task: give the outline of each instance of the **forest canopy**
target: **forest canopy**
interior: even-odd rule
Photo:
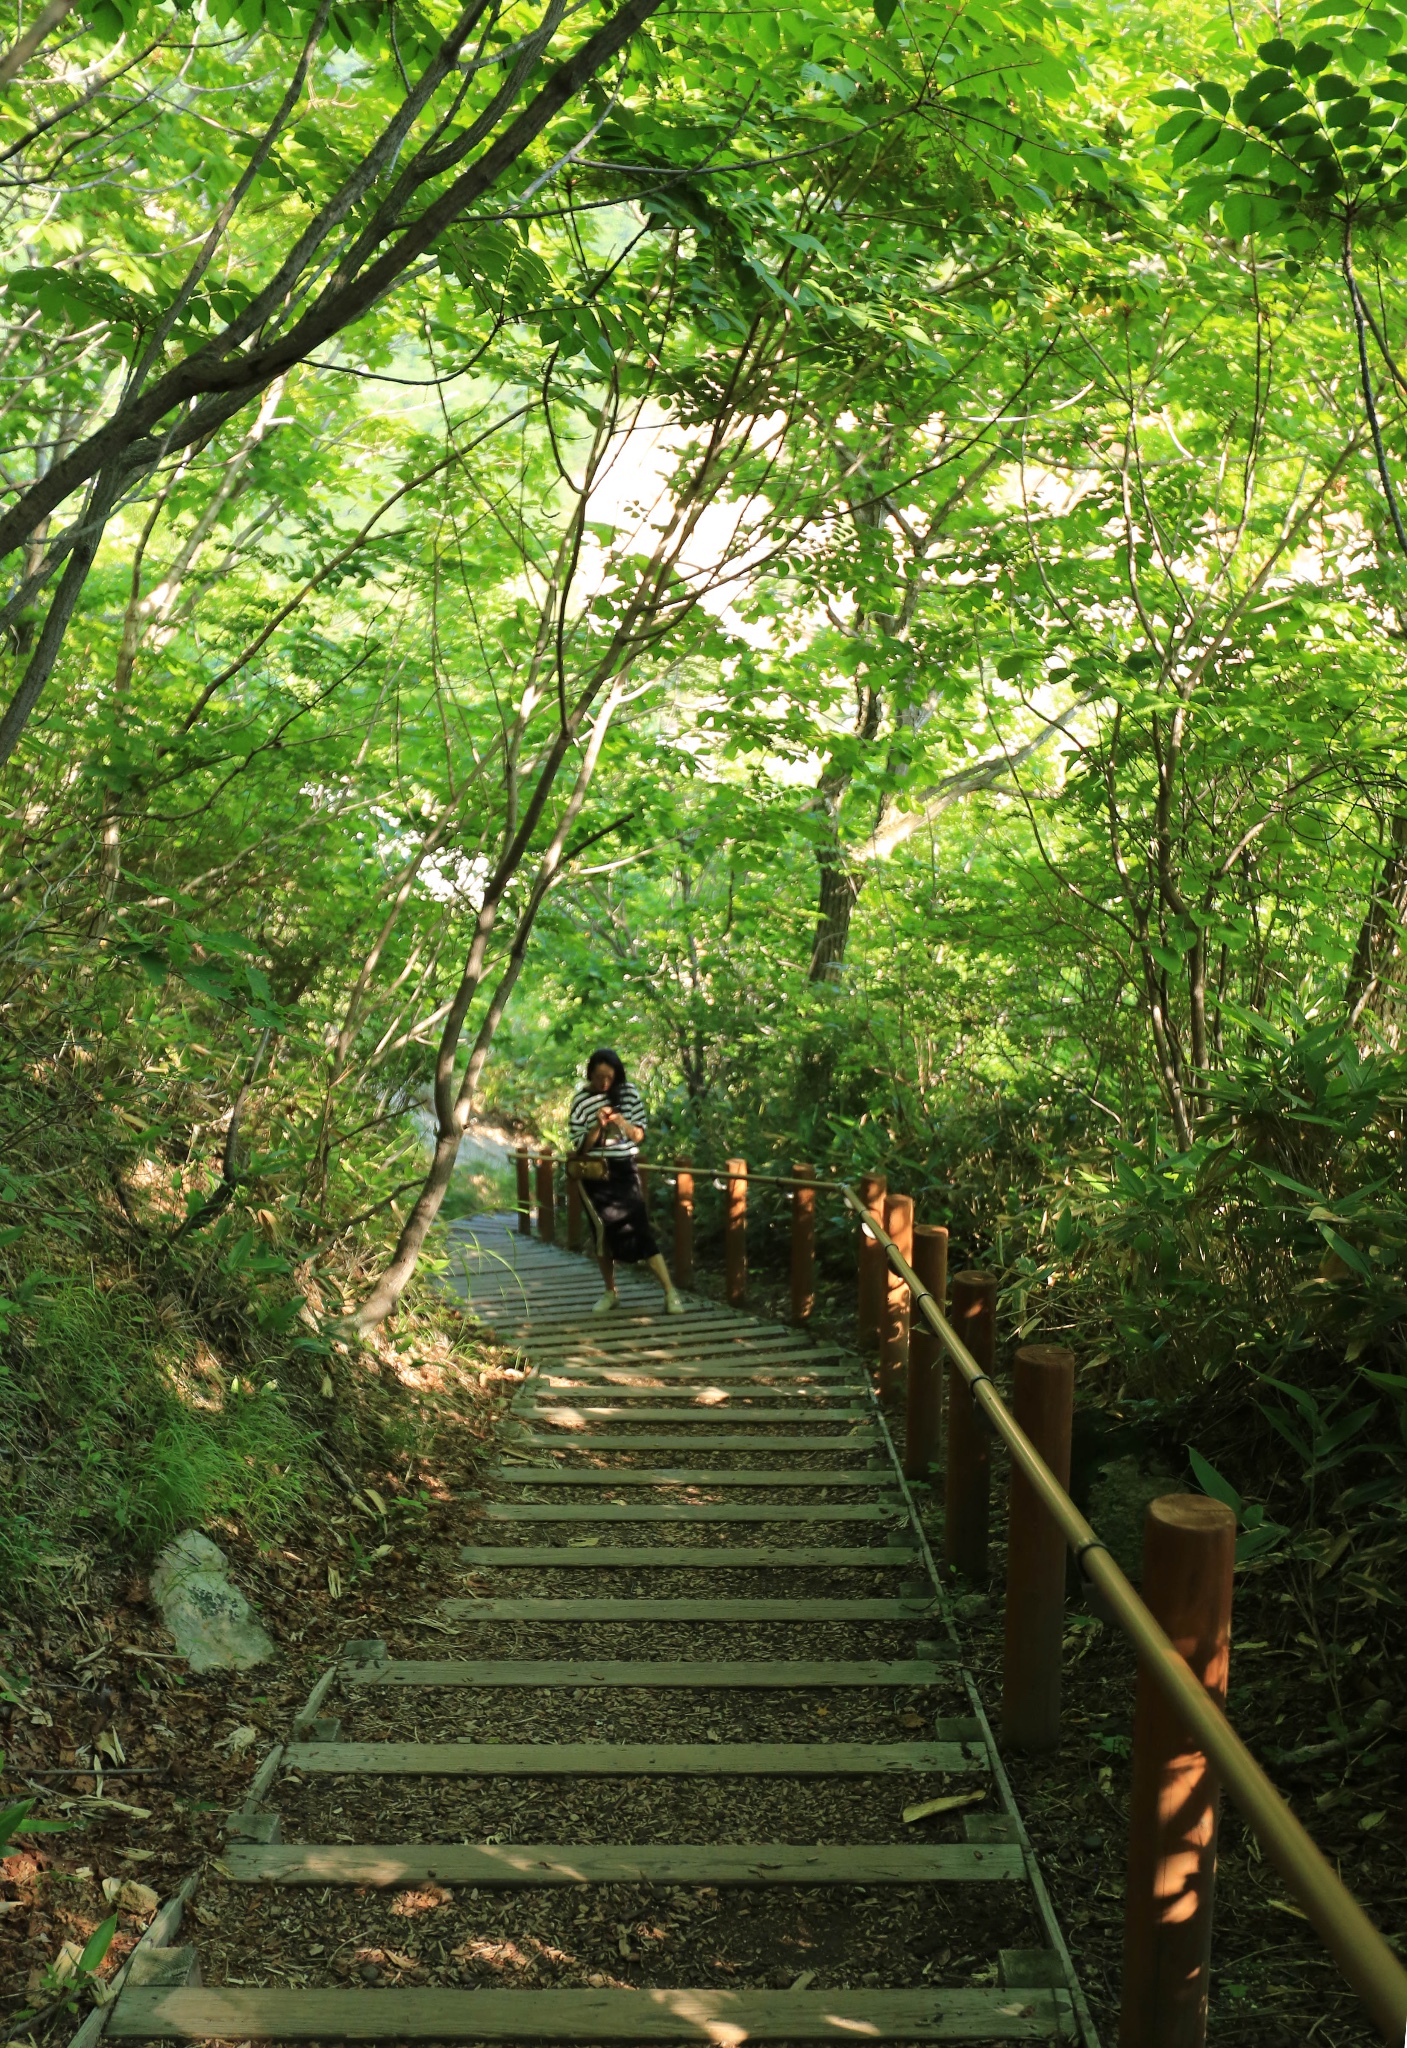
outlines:
[[[559,1140],[563,1098],[591,1044],[619,1041],[653,1102],[659,1148],[884,1169],[1000,1273],[1011,1329],[1074,1336],[1095,1398],[1306,1382],[1327,1450],[1291,1437],[1294,1474],[1344,1466],[1400,1407],[1407,782],[1402,250],[1407,170],[1407,13],[1388,8],[824,0],[808,7],[241,0],[59,0],[9,17],[0,72],[3,642],[0,646],[0,1313],[24,1371],[0,1383],[21,1437],[30,1377],[97,1316],[113,1356],[154,1344],[92,1299],[99,1261],[283,1387],[289,1407],[239,1438],[283,1459],[350,1333],[379,1327],[431,1257],[468,1119],[485,1108]],[[1398,1497],[1397,1454],[1381,1446],[1351,1473],[1358,1507]]]

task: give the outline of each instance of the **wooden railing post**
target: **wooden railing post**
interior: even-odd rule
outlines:
[[[792,1189],[791,1242],[791,1318],[793,1323],[804,1326],[809,1322],[815,1303],[815,1191],[813,1186],[797,1186]],[[809,1163],[792,1164],[791,1173],[799,1181],[815,1182],[815,1167]]]
[[[1198,1749],[1162,1690],[1140,1664],[1134,1714],[1123,1982],[1119,2035],[1120,2048],[1202,2048],[1205,2038],[1220,1786],[1205,1754]],[[1146,1513],[1142,1597],[1213,1700],[1223,1706],[1227,1688],[1236,1524],[1230,1507],[1204,1496],[1174,1495],[1154,1500]]]
[[[888,1262],[886,1255],[879,1336],[878,1394],[881,1402],[890,1407],[896,1402],[908,1359],[910,1319],[909,1288]],[[911,1197],[898,1193],[885,1196],[884,1227],[906,1261],[912,1264],[914,1203]]]
[[[911,1320],[904,1458],[903,1469],[906,1479],[928,1481],[940,1450],[942,1345],[921,1314],[911,1310]],[[924,1289],[932,1295],[940,1308],[946,1303],[947,1287],[948,1230],[943,1226],[915,1225],[912,1265]]]
[[[860,1226],[857,1276],[858,1288],[857,1347],[862,1356],[872,1356],[878,1352],[881,1315],[887,1263],[883,1247]],[[878,1223],[883,1223],[887,1183],[884,1175],[861,1176],[858,1186],[859,1198]]]
[[[960,1370],[950,1362],[948,1372],[948,1416],[945,1503],[945,1557],[947,1564],[977,1583],[987,1577],[990,1479],[990,1441]],[[984,1374],[990,1375],[995,1361],[995,1313],[998,1284],[995,1277],[978,1271],[963,1271],[952,1278],[950,1321]]]
[[[746,1211],[747,1205],[747,1161],[731,1157],[727,1162],[725,1202],[725,1288],[727,1303],[738,1308],[745,1303],[747,1289]]]
[[[521,1146],[515,1150],[517,1224],[518,1234],[530,1237],[532,1224],[532,1195],[530,1153],[527,1147]]]
[[[569,1175],[566,1182],[566,1226],[568,1250],[575,1252],[580,1251],[583,1239],[583,1213],[580,1181]]]
[[[694,1179],[688,1161],[677,1161],[673,1211],[673,1276],[677,1287],[686,1288],[693,1284]]]
[[[550,1245],[555,1244],[555,1163],[551,1146],[544,1147],[538,1158],[536,1169],[536,1183],[538,1218],[538,1234],[543,1243]]]
[[[1007,1745],[1033,1753],[1059,1747],[1066,1546],[1062,1532],[1019,1469],[1013,1467],[1010,1482],[1002,1714],[1002,1734]],[[1073,1353],[1063,1347],[1032,1345],[1016,1350],[1013,1372],[1013,1414],[1064,1489],[1069,1486],[1075,1363]]]

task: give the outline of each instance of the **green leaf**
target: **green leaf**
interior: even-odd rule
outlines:
[[[1189,127],[1175,146],[1172,157],[1174,167],[1180,166],[1198,157],[1214,143],[1224,132],[1222,122],[1203,116]]]
[[[35,1803],[34,1799],[27,1799],[0,1810],[0,1857],[6,1853],[6,1846],[15,1833],[20,1832]]]
[[[1264,1522],[1257,1526],[1246,1530],[1237,1537],[1235,1548],[1235,1561],[1238,1565],[1250,1562],[1274,1549],[1289,1533],[1287,1526],[1272,1522]]]
[[[1195,1448],[1188,1446],[1188,1456],[1193,1475],[1204,1493],[1230,1507],[1239,1520],[1243,1512],[1243,1500],[1234,1487]]]
[[[1294,1179],[1277,1169],[1272,1168],[1257,1160],[1251,1160],[1249,1163],[1256,1172],[1278,1185],[1314,1201],[1321,1200],[1319,1192],[1311,1187]]]
[[[1221,207],[1222,220],[1228,234],[1238,241],[1251,234],[1274,228],[1284,218],[1284,210],[1277,198],[1261,192],[1243,190],[1230,192]]]
[[[1239,164],[1239,160],[1248,143],[1248,138],[1238,130],[1228,126],[1222,129],[1220,138],[1202,155],[1200,162],[1202,166]]]
[[[1199,105],[1196,110],[1181,108],[1161,124],[1155,132],[1154,139],[1157,144],[1171,143],[1187,132],[1205,118]]]
[[[1374,1270],[1367,1259],[1328,1225],[1322,1222],[1317,1225],[1326,1242],[1347,1267],[1364,1278],[1374,1278]]]
[[[897,0],[873,0],[874,13],[881,29],[887,30],[897,8]]]
[[[97,1970],[107,1954],[118,1927],[118,1915],[114,1914],[96,1928],[86,1944],[78,1961],[78,1971],[83,1974],[91,1974]]]
[[[1294,44],[1283,38],[1277,37],[1257,45],[1257,53],[1267,64],[1287,68],[1295,63],[1296,51]]]

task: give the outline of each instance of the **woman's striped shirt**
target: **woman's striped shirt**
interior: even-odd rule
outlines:
[[[607,1095],[593,1091],[587,1086],[581,1086],[573,1098],[569,1112],[569,1130],[573,1150],[578,1149],[597,1126],[598,1113],[602,1105],[611,1106]],[[645,1104],[637,1089],[627,1081],[621,1088],[619,1104],[613,1106],[626,1121],[643,1129],[648,1120]],[[590,1148],[610,1158],[633,1159],[638,1156],[639,1146],[613,1131],[602,1145]]]

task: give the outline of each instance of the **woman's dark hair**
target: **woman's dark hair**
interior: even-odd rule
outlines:
[[[626,1082],[626,1070],[618,1054],[613,1049],[601,1047],[592,1052],[586,1064],[586,1077],[588,1084],[596,1068],[604,1063],[612,1068],[614,1077],[606,1097],[614,1107],[619,1107],[621,1092]]]

